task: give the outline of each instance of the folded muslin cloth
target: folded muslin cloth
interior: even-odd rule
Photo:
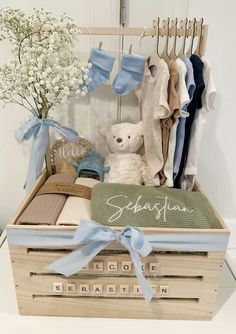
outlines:
[[[60,214],[56,223],[58,225],[78,225],[81,219],[91,219],[91,200],[86,199],[84,198],[73,196],[69,196]],[[100,182],[96,180],[91,178],[86,178],[80,177],[82,178],[77,178],[75,184],[83,185],[91,188],[98,183]]]
[[[212,228],[222,228],[215,215],[207,199],[200,192],[191,192],[183,190],[166,188],[160,187],[128,185],[123,184],[101,183],[95,186],[92,191],[91,203],[92,219],[101,224],[109,226],[126,226],[172,228],[197,228],[201,229]]]
[[[60,194],[41,194],[36,196],[30,203],[27,208],[26,208],[18,219],[16,224],[38,224],[55,225],[58,217],[63,207],[68,196]],[[75,177],[68,174],[63,173],[59,174],[56,174],[49,177],[45,183],[45,184],[53,182],[63,182],[67,183],[72,184],[74,183]]]

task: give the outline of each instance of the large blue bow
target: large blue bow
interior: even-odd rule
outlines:
[[[142,271],[142,265],[140,256],[146,256],[151,252],[152,248],[149,242],[145,238],[141,230],[135,227],[125,227],[121,232],[117,232],[108,227],[103,226],[91,221],[82,220],[74,236],[73,241],[74,245],[83,244],[79,249],[73,251],[64,257],[50,264],[47,268],[58,273],[68,276],[72,275],[78,272],[92,260],[98,253],[109,245],[113,241],[119,242],[129,251],[142,292],[147,302],[151,301],[153,294],[152,289],[144,277]]]
[[[69,141],[73,141],[78,137],[78,133],[74,130],[70,128],[62,126],[57,122],[51,119],[41,119],[36,117],[32,117],[23,127],[17,129],[15,133],[17,141],[21,143],[23,141],[33,137],[33,141],[30,156],[28,168],[28,172],[26,182],[26,189],[30,189],[35,182],[37,178],[41,173],[43,168],[44,159],[47,149],[49,137],[49,127],[53,127],[56,132],[60,135],[65,138]]]

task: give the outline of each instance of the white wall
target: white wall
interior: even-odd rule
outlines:
[[[199,165],[199,180],[204,186],[207,193],[224,218],[231,221],[236,221],[236,123],[235,100],[235,86],[236,68],[234,65],[234,57],[236,53],[235,19],[236,3],[234,0],[221,1],[207,0],[189,1],[189,17],[204,17],[209,26],[209,31],[206,54],[212,64],[214,72],[214,76],[218,93],[216,112],[209,114],[204,133],[201,148],[201,153]]]
[[[5,109],[1,103],[0,108],[1,121],[0,122],[0,155],[1,159],[0,168],[0,229],[6,225],[25,195],[23,188],[27,171],[30,143],[17,144],[14,133],[16,128],[29,117],[29,113],[15,105],[7,105]],[[33,8],[44,8],[51,11],[57,16],[64,12],[73,17],[76,23],[81,26],[117,26],[119,23],[119,2],[115,0],[66,0],[66,2],[62,2],[55,0],[23,0],[19,1],[15,0],[1,0],[1,6],[6,6],[20,9],[28,13],[32,12]],[[99,125],[107,119],[115,123],[117,106],[116,99],[107,85],[98,90],[93,94],[82,99],[78,102],[72,102],[66,107],[58,108],[55,117],[60,123],[74,128],[78,130],[81,137],[85,137],[92,142],[96,142]],[[91,48],[98,45],[99,38],[83,36],[81,36],[78,47],[81,59],[87,61]],[[9,48],[4,44],[0,44],[0,63],[7,61],[10,56]],[[114,49],[118,48],[117,38],[103,37],[104,47]],[[113,72],[116,72],[117,62]],[[98,145],[100,149],[103,145]]]
[[[209,33],[207,45],[207,55],[213,66],[215,79],[218,91],[217,111],[209,116],[204,133],[200,159],[199,178],[209,197],[224,217],[230,219],[236,216],[236,174],[234,170],[236,165],[235,133],[236,115],[234,109],[234,80],[236,73],[233,59],[236,48],[234,42],[234,14],[236,10],[236,4],[234,0],[223,1],[203,0],[148,0],[144,1],[130,0],[129,22],[130,26],[149,26],[153,18],[159,16],[163,18],[168,17],[204,17],[209,26]],[[28,113],[13,105],[8,105],[4,110],[0,110],[1,119],[0,124],[0,227],[4,227],[20,202],[25,194],[22,188],[25,179],[29,150],[29,142],[19,146],[14,139],[14,130],[28,117]],[[104,143],[98,133],[98,126],[105,122],[114,122],[116,118],[117,100],[108,86],[104,86],[78,103],[72,103],[58,113],[57,118],[60,122],[78,129],[81,135],[94,142],[99,143],[99,148],[103,151]],[[8,6],[21,9],[27,12],[31,11],[33,7],[51,10],[57,15],[65,11],[74,18],[77,23],[82,26],[117,26],[119,22],[119,1],[113,0],[69,0],[62,2],[55,0],[1,0],[1,6]],[[135,97],[131,95],[122,99],[122,119],[135,121],[140,118]],[[81,58],[86,59],[92,46],[96,46],[99,38],[82,37],[79,47]],[[155,39],[142,41],[141,48],[136,42],[136,51],[146,55],[155,49]],[[105,48],[118,49],[118,41],[116,37],[103,38]],[[0,44],[0,62],[6,61],[9,56],[9,50]],[[125,38],[125,48],[128,48],[133,38]],[[119,65],[117,60],[112,76],[113,79]]]

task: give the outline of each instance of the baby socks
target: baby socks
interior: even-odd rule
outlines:
[[[118,95],[127,95],[135,86],[139,84],[143,77],[144,72],[145,58],[141,56],[132,54],[123,54],[122,56],[120,70],[114,80],[112,84],[112,91]],[[101,49],[93,48],[90,55],[89,62],[92,66],[89,72],[89,77],[91,78],[91,82],[88,87],[89,92],[93,91],[98,87],[103,84],[108,80],[114,64],[115,57],[112,55]]]
[[[89,61],[92,65],[92,66],[89,72],[89,76],[92,80],[88,87],[88,91],[90,91],[90,92],[94,90],[98,87],[103,84],[109,79],[110,73],[112,70],[115,58],[114,56],[104,51],[99,49],[93,48],[90,55]]]
[[[132,54],[123,54],[121,61],[120,71],[115,78],[112,84],[112,88],[113,92],[119,95],[127,95],[134,87],[140,83],[143,77],[144,72],[145,58],[141,56]]]

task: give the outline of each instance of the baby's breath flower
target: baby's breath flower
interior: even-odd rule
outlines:
[[[0,40],[9,39],[13,46],[12,50],[13,60],[4,65],[0,66],[0,99],[10,102],[15,101],[29,109],[48,110],[59,103],[66,103],[69,97],[75,94],[83,96],[87,93],[87,86],[90,80],[87,75],[92,64],[82,64],[79,59],[74,50],[73,45],[79,34],[78,27],[74,24],[72,19],[63,14],[59,19],[53,18],[52,13],[41,10],[34,10],[33,15],[27,15],[19,10],[8,8],[4,8],[0,10]]]

